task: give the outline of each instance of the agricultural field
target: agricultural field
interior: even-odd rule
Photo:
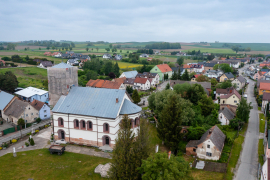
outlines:
[[[46,80],[47,80],[47,70],[45,69],[34,67],[22,67],[20,68],[2,68],[0,69],[0,73],[4,73],[7,71],[12,71],[16,76],[19,83],[18,87],[20,87],[25,88],[30,86],[42,89],[43,87],[46,91],[47,89],[48,88],[43,86],[43,81]]]
[[[200,50],[201,52],[214,53],[229,54],[236,54],[233,50],[229,49],[221,48],[223,49],[219,48],[221,49],[215,48],[207,48],[203,47],[201,48],[195,48],[184,50],[182,51],[184,52],[193,51],[193,50],[197,51]]]
[[[37,179],[49,180],[53,179],[55,180],[70,179],[89,179],[102,180],[108,178],[103,178],[98,174],[94,173],[94,169],[100,164],[105,164],[112,161],[109,159],[92,156],[68,152],[66,152],[60,156],[56,154],[51,155],[47,149],[41,149],[37,150],[34,150],[22,152],[18,152],[16,158],[14,158],[12,153],[7,154],[1,157],[0,158],[1,162],[0,167],[2,173],[0,173],[0,179],[30,179],[28,178]]]

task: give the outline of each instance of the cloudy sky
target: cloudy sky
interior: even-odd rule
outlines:
[[[259,0],[259,2],[252,0],[224,0],[220,1],[214,0],[166,0],[162,1],[156,0],[81,0],[74,1],[68,0],[63,1],[57,0],[40,0],[36,1],[20,0],[12,0],[6,1],[2,0],[0,3],[0,41],[44,40],[50,40],[97,41],[121,42],[138,41],[198,42],[201,41],[214,42],[212,41],[229,42],[253,42],[270,43],[270,19],[269,0]]]

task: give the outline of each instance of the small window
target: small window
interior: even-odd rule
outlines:
[[[207,145],[207,148],[210,148],[210,145]]]
[[[33,115],[33,113],[30,114]]]
[[[47,115],[44,115],[44,117],[47,117]]]
[[[232,97],[235,98],[235,96]]]
[[[85,121],[82,121],[82,127],[85,128]]]
[[[207,156],[211,157],[212,155],[212,153],[206,152],[206,156]]]
[[[46,110],[44,110],[44,113],[46,113]]]
[[[30,111],[30,106],[29,109]]]
[[[193,152],[196,152],[196,148],[193,148]]]
[[[28,114],[26,114],[26,117],[28,117]]]
[[[38,113],[35,114],[38,115]]]
[[[89,125],[89,129],[92,129],[92,122],[89,122],[88,125]]]
[[[237,103],[237,100],[235,100],[234,103]]]

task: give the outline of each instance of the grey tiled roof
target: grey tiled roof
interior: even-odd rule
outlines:
[[[216,66],[216,63],[205,63],[204,66],[207,67],[214,67],[215,64]]]
[[[21,101],[17,99],[15,99],[7,109],[4,113],[5,115],[9,116],[9,115],[13,116],[17,118],[19,118],[19,117],[24,111],[24,110],[29,104],[26,102]]]
[[[70,65],[62,62],[52,67],[53,68],[69,68],[74,67]]]
[[[219,111],[219,113],[221,113],[229,120],[233,119],[235,115],[233,112],[226,107],[224,107],[224,109]]]
[[[13,98],[14,96],[10,94],[0,90],[0,110],[3,110],[7,105]]]
[[[115,119],[117,116],[120,109],[125,96],[125,90],[113,89],[98,88],[78,87],[73,87],[70,91],[67,96],[61,96],[61,97],[53,109],[52,112],[76,114],[90,116],[107,118],[111,118]],[[118,97],[118,103],[115,102]],[[137,106],[136,104],[132,106]],[[126,112],[128,110],[123,110]]]
[[[242,83],[246,82],[246,79],[244,77],[240,76],[236,78]]]
[[[234,78],[234,75],[230,72],[226,73],[224,73],[229,79]]]
[[[126,99],[125,99],[122,107],[120,113],[121,115],[128,114],[134,114],[139,112],[143,109],[130,101]]]

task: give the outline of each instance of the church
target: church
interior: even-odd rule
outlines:
[[[133,103],[127,94],[125,90],[117,89],[93,88],[72,86],[67,95],[62,95],[52,110],[53,114],[54,134],[54,138],[57,140],[63,139],[67,142],[83,145],[87,145],[100,147],[106,145],[113,148],[120,127],[119,125],[121,120],[126,113],[131,120],[132,128],[136,133],[140,120],[140,113],[142,108]]]

